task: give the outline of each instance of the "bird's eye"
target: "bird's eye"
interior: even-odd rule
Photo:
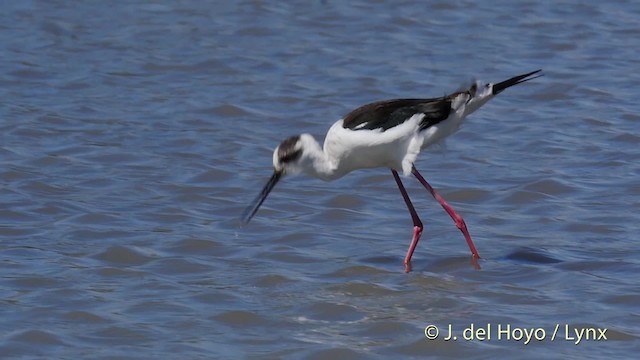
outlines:
[[[287,163],[295,161],[301,157],[302,153],[302,149],[295,150],[291,149],[286,151],[280,152],[279,156],[281,164],[282,163]]]
[[[485,86],[487,88],[489,88],[493,85],[491,83],[487,83]]]

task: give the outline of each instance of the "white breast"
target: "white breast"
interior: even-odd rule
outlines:
[[[416,114],[402,124],[384,131],[380,129],[372,130],[352,130],[343,128],[341,119],[332,125],[327,134],[324,144],[324,151],[335,164],[338,172],[345,174],[356,168],[389,167],[399,170],[404,170],[403,162],[408,153],[413,153],[417,144],[419,150],[423,138],[419,133],[419,125],[425,114]]]

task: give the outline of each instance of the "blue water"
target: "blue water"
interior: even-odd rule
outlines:
[[[348,358],[500,357],[629,358],[640,352],[639,237],[640,229],[640,118],[639,93],[640,6],[636,3],[436,2],[158,2],[24,1],[4,2],[0,20],[0,204],[0,352],[3,358]],[[495,82],[540,68],[546,76],[508,90],[468,118],[461,130],[442,145],[422,154],[415,166],[464,217],[482,258],[475,270],[463,238],[444,211],[414,179],[403,180],[426,227],[408,275],[403,272],[402,260],[411,237],[412,223],[388,169],[361,170],[332,183],[301,177],[284,178],[249,225],[240,228],[238,217],[270,176],[273,148],[287,136],[307,132],[320,139],[332,123],[359,105],[386,98],[442,96],[477,78]],[[439,329],[438,340],[427,340],[424,331],[429,324]],[[591,338],[578,342],[574,330],[591,329]],[[544,339],[518,338],[526,330]],[[457,340],[444,341],[450,325]]]

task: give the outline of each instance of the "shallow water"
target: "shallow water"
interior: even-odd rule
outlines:
[[[116,6],[94,2],[23,1],[3,4],[0,38],[4,55],[0,65],[0,202],[0,316],[0,353],[7,358],[294,358],[485,357],[513,355],[523,358],[627,357],[640,351],[638,234],[640,230],[640,108],[638,104],[640,8],[635,2],[591,4],[484,3],[256,2],[142,2]],[[416,166],[464,217],[481,255],[480,270],[474,269],[464,239],[441,208],[412,178],[404,181],[426,227],[409,275],[403,272],[402,261],[411,236],[411,220],[387,169],[362,170],[330,184],[304,177],[283,179],[248,226],[240,227],[237,218],[271,175],[271,150],[286,136],[307,131],[320,139],[332,123],[358,105],[385,98],[441,96],[476,77],[494,82],[543,67],[546,76],[509,90],[472,115],[447,144],[422,154]],[[571,329],[607,329],[605,339],[576,341]],[[435,325],[441,333],[436,341],[425,338],[425,327]],[[533,329],[542,340],[520,338],[517,329]],[[450,323],[457,341],[445,341]],[[490,338],[476,330],[490,328]]]

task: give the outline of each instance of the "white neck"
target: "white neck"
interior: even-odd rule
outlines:
[[[327,155],[322,149],[319,143],[309,134],[301,134],[301,140],[303,143],[304,152],[301,158],[296,165],[297,170],[302,172],[309,176],[321,179],[327,181],[334,180],[343,176],[347,173],[340,170],[338,165],[339,165],[337,160]]]

